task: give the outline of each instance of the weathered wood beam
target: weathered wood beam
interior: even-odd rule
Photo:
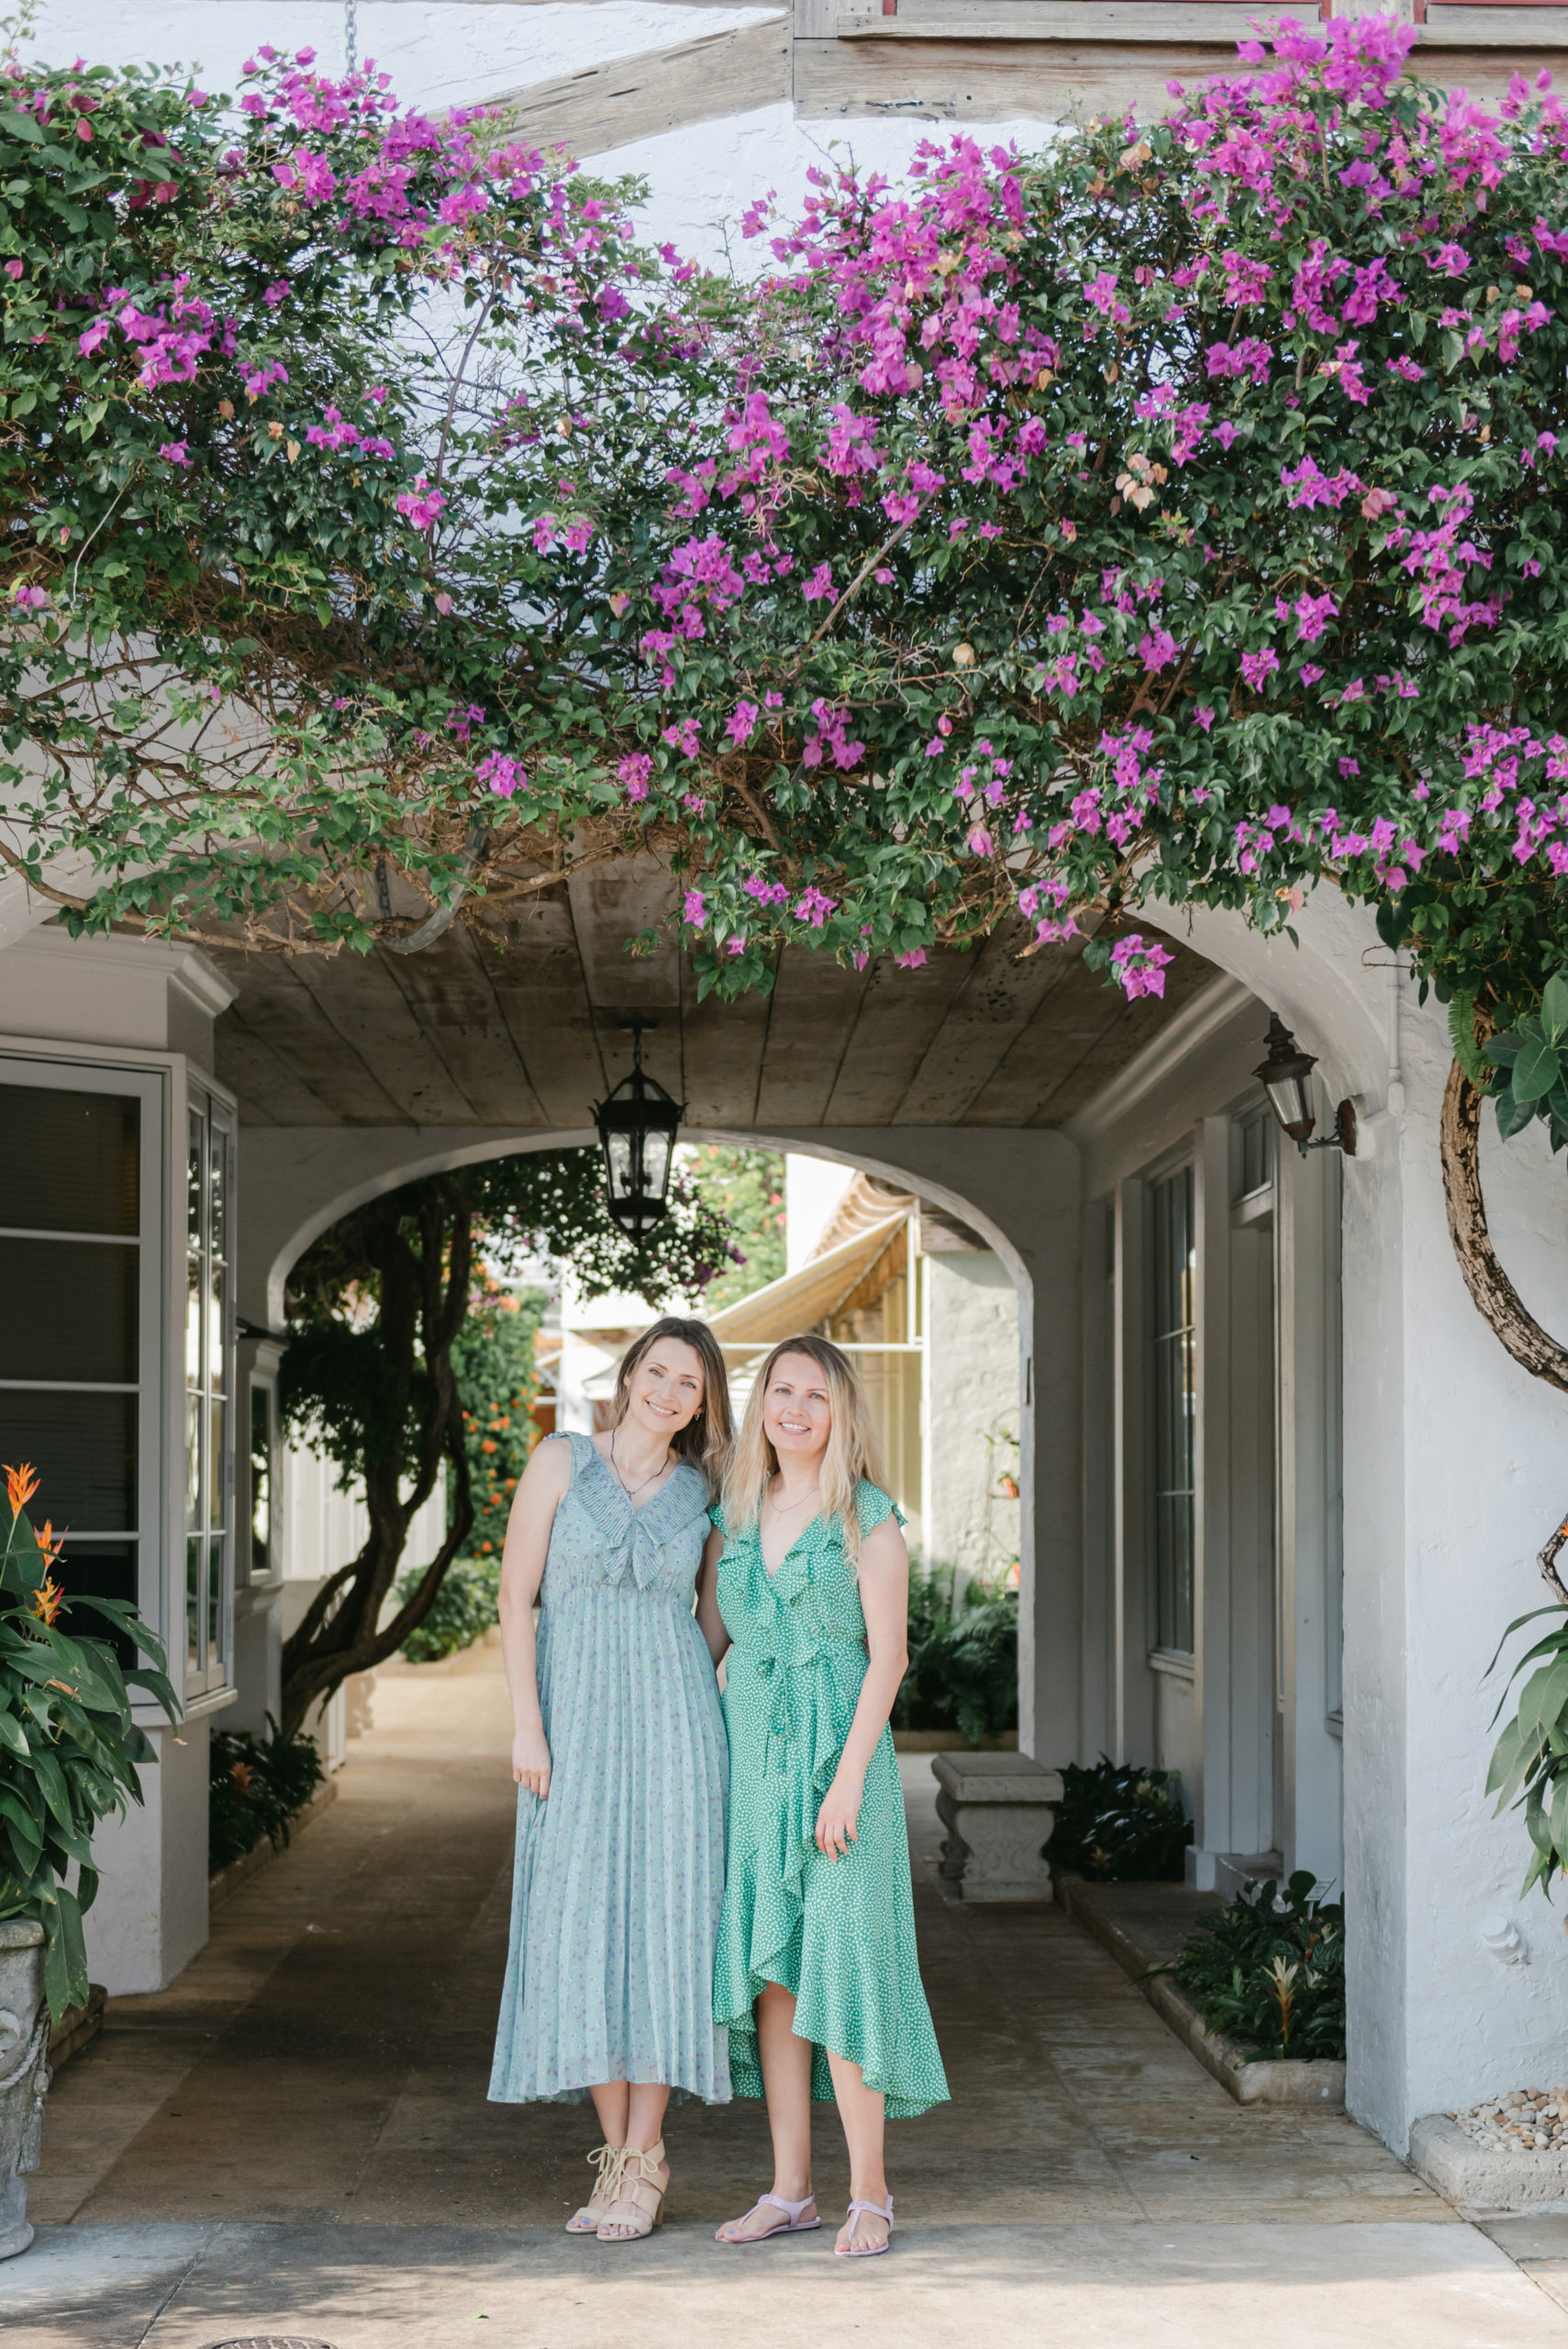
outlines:
[[[1196,80],[1235,69],[1235,49],[1229,45],[1102,43],[1090,39],[989,43],[982,40],[938,39],[908,43],[827,39],[801,39],[795,43],[795,108],[801,118],[824,119],[855,116],[995,122],[1020,116],[1061,122],[1080,114],[1111,114],[1131,108],[1145,118],[1164,114],[1175,104],[1166,89],[1170,79]]]
[[[646,138],[714,119],[749,113],[790,96],[791,31],[788,15],[780,14],[756,25],[610,61],[487,100],[493,115],[484,128],[487,143],[521,139],[544,146],[560,146],[578,158],[600,154]]]
[[[883,15],[880,0],[854,0],[833,10],[830,29],[838,39],[906,41],[961,39],[992,42],[1061,40],[1225,42],[1253,37],[1258,9],[1223,0],[1196,0],[1196,5],[1183,5],[1181,0],[1080,0],[1080,5],[1062,5],[1062,0],[900,0],[896,15]],[[1297,5],[1271,8],[1270,15],[1306,24],[1318,23],[1317,0],[1297,0]]]

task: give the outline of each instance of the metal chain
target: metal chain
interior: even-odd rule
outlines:
[[[357,70],[357,0],[345,0],[345,46],[347,76],[352,77]]]

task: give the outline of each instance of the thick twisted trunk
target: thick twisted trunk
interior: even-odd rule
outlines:
[[[1526,1307],[1493,1248],[1486,1217],[1480,1173],[1480,1126],[1483,1097],[1455,1060],[1445,1090],[1440,1130],[1441,1159],[1449,1228],[1454,1251],[1473,1303],[1511,1355],[1530,1373],[1568,1394],[1568,1350],[1540,1325]],[[1568,1539],[1568,1520],[1565,1517],[1539,1553],[1540,1570],[1566,1605],[1568,1593],[1556,1571],[1556,1560]]]
[[[328,1579],[283,1651],[282,1728],[286,1735],[297,1731],[313,1707],[354,1674],[373,1668],[396,1652],[432,1608],[448,1566],[472,1531],[473,1515],[461,1401],[451,1366],[451,1350],[467,1315],[473,1264],[473,1218],[467,1203],[450,1181],[439,1176],[418,1186],[412,1211],[419,1230],[417,1249],[404,1234],[411,1203],[405,1192],[363,1210],[361,1241],[379,1284],[378,1337],[388,1378],[382,1408],[386,1438],[366,1456],[364,1484],[371,1532],[358,1558]],[[436,1488],[443,1460],[451,1470],[448,1535],[406,1605],[384,1626],[380,1620],[399,1568],[412,1519]],[[417,1409],[412,1442],[407,1440],[411,1407]]]

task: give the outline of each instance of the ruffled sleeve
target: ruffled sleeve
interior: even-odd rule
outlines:
[[[860,1533],[862,1537],[884,1522],[891,1514],[901,1528],[906,1523],[904,1513],[885,1492],[868,1480],[862,1479],[857,1489],[856,1508]]]

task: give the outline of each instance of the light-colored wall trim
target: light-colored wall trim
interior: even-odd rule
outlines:
[[[1249,990],[1236,980],[1219,974],[1182,1007],[1148,1044],[1062,1129],[1070,1141],[1084,1151],[1100,1141],[1151,1092],[1189,1062],[1190,1056],[1229,1025],[1239,1012],[1254,1005]]]

